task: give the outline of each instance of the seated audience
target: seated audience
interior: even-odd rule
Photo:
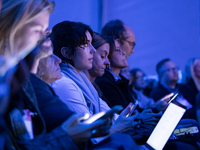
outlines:
[[[92,68],[92,63],[94,58],[93,56],[96,51],[92,45],[92,38],[93,32],[88,26],[81,23],[69,22],[70,21],[65,21],[58,24],[53,28],[52,33],[52,40],[54,47],[54,53],[62,59],[61,67],[62,75],[61,79],[56,81],[51,84],[58,95],[63,102],[73,111],[77,113],[88,113],[91,115],[95,114],[101,111],[110,110],[106,103],[101,100],[96,90],[87,77],[82,71],[87,70]],[[125,118],[123,113],[117,120],[118,123],[113,124],[110,132],[113,133],[119,131],[126,127],[125,120],[129,128],[130,127],[133,127],[137,124],[134,121],[137,115],[130,117],[130,119]],[[82,36],[74,36],[73,38],[69,36],[73,33]],[[119,120],[121,119],[125,119],[123,124]],[[126,109],[129,110],[131,105]],[[73,40],[74,43],[70,42]]]
[[[119,42],[120,46],[126,53],[126,58],[127,58],[134,52],[135,38],[133,31],[127,26],[123,24],[123,22],[119,20],[112,20],[106,24],[102,30],[102,34],[107,36],[111,36]],[[158,100],[155,104],[154,107],[159,108],[157,109],[162,110],[164,111],[168,105],[167,103],[169,99],[167,99],[164,101],[163,102],[161,98],[160,103]],[[187,124],[188,120],[184,120],[179,123],[180,124]],[[196,122],[192,120],[191,122],[196,125]],[[111,96],[116,96],[116,98],[120,97],[115,95],[117,94],[115,94]],[[197,137],[197,141],[199,141],[198,135]],[[100,89],[103,91],[104,89],[105,88]],[[160,108],[158,107],[159,105],[157,104],[160,104]],[[179,145],[178,147],[181,145],[178,144],[176,145]],[[107,91],[111,91],[110,89]],[[131,42],[132,41],[134,42]],[[110,62],[111,64],[111,61]],[[109,94],[108,95],[109,97]]]
[[[68,118],[73,114],[69,109],[59,98],[48,84],[49,84],[58,79],[61,78],[60,66],[59,65],[61,62],[60,58],[59,58],[53,54],[52,55],[53,50],[51,46],[51,42],[49,41],[50,43],[48,47],[40,47],[40,51],[41,51],[36,58],[40,59],[38,68],[37,73],[37,77],[35,74],[31,74],[30,79],[31,82],[35,91],[35,92],[40,110],[46,124],[47,129],[47,133],[51,131],[55,128],[59,126],[64,127],[65,130],[75,142],[78,145],[82,144],[88,141],[92,134],[92,130],[98,126],[102,125],[102,121],[98,123],[98,122],[89,125],[78,121],[78,119],[83,115],[77,115],[75,120],[69,119]],[[42,58],[42,54],[48,57]],[[67,119],[70,120],[63,123],[63,122]],[[49,56],[46,55],[49,54]],[[54,121],[51,120],[56,120]]]
[[[43,116],[47,125],[47,127],[50,126],[53,128],[52,124],[55,126],[53,127],[60,125],[58,124],[62,123],[61,119],[57,119],[58,118],[63,118],[64,114],[69,110],[65,109],[59,109],[62,108],[67,107],[66,105],[62,107],[55,103],[56,99],[58,101],[59,99],[48,85],[50,83],[60,78],[61,77],[59,63],[60,65],[60,59],[56,56],[52,54],[46,58],[41,59],[39,65],[38,69],[37,74],[39,78],[43,79],[43,84],[36,76],[32,76],[31,79],[34,88],[38,99],[38,103]],[[113,143],[112,142],[110,146],[107,145],[108,147],[120,145],[122,146],[123,142],[120,142],[119,138],[116,138],[120,136],[120,135],[126,139],[130,138],[129,137],[129,136],[126,138],[127,135],[121,134],[112,134],[109,140],[113,141],[114,140],[118,141],[117,145]],[[81,31],[84,26],[84,25],[80,24],[77,26],[79,24],[75,24],[72,22],[67,22],[72,24],[76,30],[78,26],[79,27]],[[116,121],[115,130],[120,130],[119,126],[120,122],[119,120],[118,124]],[[133,123],[129,122],[131,124],[136,124],[134,121],[135,116],[132,117]],[[125,146],[124,144],[123,146],[126,147],[133,145],[133,142]],[[91,39],[88,35],[90,35],[91,34],[87,34],[87,37],[91,43]],[[56,111],[60,111],[60,113],[58,113],[52,112],[52,107],[55,112]],[[67,93],[65,94],[70,94],[70,91],[63,90]],[[57,120],[55,121],[57,122],[52,123],[52,118]],[[104,146],[101,144],[96,146],[100,147]],[[86,53],[91,52],[86,50],[84,53]],[[114,133],[114,130],[112,129],[111,133]],[[70,29],[71,30],[68,31],[73,32],[75,31]],[[57,108],[57,110],[56,110],[53,108]],[[60,29],[64,29],[66,28],[62,28]],[[126,111],[124,115],[127,113]],[[104,144],[105,146],[107,142]],[[53,34],[54,36],[54,32],[53,31]],[[67,86],[67,85],[68,84],[64,85]],[[51,106],[51,108],[48,107]],[[68,87],[64,88],[65,89]],[[54,27],[53,30],[54,31]]]
[[[121,106],[127,107],[130,102],[134,103],[135,100],[133,98],[129,89],[128,83],[129,81],[125,78],[123,76],[119,75],[120,69],[127,66],[128,65],[127,60],[125,56],[125,52],[120,48],[118,42],[112,38],[106,38],[109,42],[110,48],[110,52],[108,57],[110,61],[110,68],[112,69],[106,69],[104,75],[95,79],[95,83],[99,86],[104,96],[105,96],[112,106],[119,105],[123,105]],[[155,125],[162,113],[154,114],[151,109],[142,111],[144,110],[139,107],[135,108],[143,113],[139,114],[140,118],[141,117],[145,125],[148,124]],[[115,73],[111,72],[114,70]],[[117,80],[122,80],[120,81],[115,81]]]
[[[108,44],[107,46],[106,40],[110,43],[109,41],[113,41],[114,42],[113,38],[108,38],[108,36],[105,40],[100,34],[94,33],[93,38],[92,45],[95,47],[96,51],[94,54],[93,62],[92,64],[92,68],[88,70],[84,70],[84,72],[88,78],[95,86],[97,90],[101,94],[99,94],[102,99],[107,102],[106,98],[103,95],[103,94],[98,87],[94,82],[97,76],[98,77],[103,75],[105,71],[105,68],[110,64],[108,60],[109,49],[107,50],[106,46],[110,47],[110,51],[112,51],[113,47],[113,45],[111,45],[111,48]],[[144,128],[140,128],[133,131],[128,131],[127,130],[128,134],[132,135],[133,139],[136,140],[137,144],[142,143],[143,140],[142,139],[147,132],[147,129],[146,132]],[[144,122],[146,122],[146,119],[142,117],[142,114],[139,115],[144,119]],[[141,137],[137,137],[137,134],[141,135],[140,136]],[[141,134],[140,129],[143,133]],[[146,115],[148,114],[143,113]],[[151,122],[150,119],[149,121]]]
[[[112,40],[114,39],[109,38],[110,49],[109,58],[110,64],[110,68],[105,70],[105,72],[103,76],[101,77],[97,77],[95,81],[95,82],[99,87],[104,95],[111,105],[110,107],[117,105],[122,105],[123,107],[127,107],[130,102],[135,103],[135,101],[133,97],[129,88],[129,80],[128,80],[120,74],[120,70],[124,68],[128,67],[128,62],[127,57],[125,51],[122,50],[117,40]],[[137,107],[137,111],[138,110],[141,112],[144,110],[139,107]],[[158,112],[159,111],[155,108],[151,109],[156,112]],[[153,115],[151,111],[148,115],[152,114]]]
[[[100,98],[104,100],[100,100],[101,108],[102,112],[103,111],[105,106],[105,111],[109,110],[110,109],[108,105],[109,103],[109,101],[107,101],[100,89],[95,83],[94,80],[95,82],[96,77],[101,76],[104,74],[106,67],[109,67],[110,63],[108,59],[108,56],[110,48],[109,44],[104,37],[103,37],[99,34],[94,32],[93,34],[93,38],[92,43],[93,47],[97,50],[96,51],[93,55],[92,69],[86,70],[83,71],[93,85],[97,91]]]
[[[152,98],[150,98],[143,94],[143,90],[146,88],[147,84],[144,78],[145,76],[146,75],[142,72],[143,71],[137,68],[135,68],[130,71],[130,81],[129,79],[130,88],[132,92],[132,96],[134,96],[134,97],[138,102],[138,106],[139,104],[140,108],[144,108],[143,109],[151,107],[155,102],[154,101]]]
[[[44,32],[48,26],[49,16],[54,8],[54,3],[46,0],[23,0],[19,1],[7,0],[3,0],[1,13],[0,16],[0,20],[4,20],[0,22],[0,54],[5,58],[10,61],[11,60],[7,58],[17,58],[17,61],[24,57],[27,53],[31,51],[39,40],[44,36]],[[22,115],[23,116],[30,116],[29,110],[32,111],[36,109],[37,114],[40,115],[39,111],[37,111],[37,107],[34,107],[37,102],[31,101],[26,101],[25,99],[21,99],[22,95],[28,93],[23,93],[22,88],[16,96],[15,92],[17,91],[24,79],[27,79],[29,66],[27,60],[23,60],[18,64],[17,71],[13,78],[14,79],[10,82],[14,85],[10,88],[11,90],[11,99],[6,116],[6,124],[13,133],[12,142],[8,145],[13,149],[17,148],[24,149],[55,149],[55,147],[59,148],[63,147],[59,141],[60,140],[64,140],[63,144],[70,145],[66,143],[68,137],[64,137],[63,130],[59,129],[62,134],[62,138],[58,138],[59,134],[55,136],[55,131],[50,134],[45,134],[45,125],[40,118],[42,117],[34,117],[33,126],[37,128],[35,133],[27,132]],[[34,97],[34,95],[31,91],[30,97],[32,101]],[[26,95],[23,96],[26,97]],[[76,148],[76,146],[73,147]]]
[[[31,83],[29,80],[25,80],[21,85],[21,87],[15,95],[11,97],[10,108],[9,106],[7,117],[7,123],[9,127],[13,131],[13,135],[17,142],[17,146],[23,149],[30,149],[34,148],[43,149],[61,149],[65,148],[74,149],[78,149],[78,148],[72,139],[67,131],[69,130],[68,125],[66,128],[66,124],[70,123],[68,120],[59,127],[55,129],[48,133],[46,131],[46,127],[43,116],[42,115],[40,111],[38,106],[38,102],[33,88]],[[81,117],[76,115],[71,117],[71,120],[77,120]],[[26,121],[30,123],[30,125],[26,125]],[[75,126],[76,130],[80,127]]]
[[[108,56],[109,51],[108,46],[105,39],[99,34],[98,33],[94,33],[93,36],[92,44],[96,50],[96,52],[94,54],[92,66],[92,68],[88,70],[84,70],[84,72],[89,79],[95,86],[98,91],[99,91],[99,88],[95,85],[94,81],[96,77],[104,75],[103,74],[105,69],[104,68],[109,65]],[[169,144],[168,142],[165,148],[166,149],[167,149],[173,145]],[[102,95],[101,90],[99,95],[103,96]],[[185,146],[191,146],[189,145],[184,145]],[[181,143],[182,146],[184,143]]]
[[[87,26],[80,23],[76,23],[70,22],[65,21],[58,24],[53,28],[52,33],[52,40],[54,47],[54,53],[58,55],[62,59],[61,68],[63,74],[61,79],[56,81],[51,84],[62,101],[68,105],[70,109],[78,113],[88,112],[92,115],[105,109],[105,106],[102,110],[102,101],[99,97],[97,91],[82,71],[87,70],[92,68],[92,62],[93,56],[96,51],[91,44],[92,40],[92,30]],[[111,133],[114,133],[118,131],[125,131],[125,129],[132,129],[132,133],[134,128],[137,123],[134,121],[137,116],[138,115],[134,115],[130,117],[126,117],[126,114],[122,112],[118,118],[114,123],[111,128]],[[71,33],[76,34],[82,35],[87,37],[87,41],[84,41],[85,38],[83,38],[76,36],[70,37]],[[80,41],[80,46],[76,45],[76,43],[72,43],[72,41]],[[125,110],[130,109],[131,105],[129,105]],[[111,110],[110,109],[107,105],[107,110]],[[143,120],[146,121],[145,117]]]
[[[52,53],[51,41],[48,39],[33,50],[36,45],[44,40],[44,33],[48,25],[49,17],[54,8],[54,3],[47,0],[23,0],[19,1],[7,0],[3,0],[3,6],[0,16],[0,20],[7,20],[0,22],[0,52],[5,62],[11,58],[16,60],[16,62],[20,61],[16,67],[11,68],[6,68],[6,74],[2,80],[4,84],[0,84],[5,90],[0,92],[0,142],[1,144],[0,149],[80,149],[128,149],[137,149],[137,147],[130,137],[124,134],[114,132],[122,131],[128,127],[133,130],[138,123],[135,120],[137,115],[127,118],[126,115],[130,112],[131,104],[125,109],[114,123],[111,130],[113,134],[106,140],[95,146],[87,147],[87,143],[91,136],[97,135],[96,131],[107,131],[107,126],[101,126],[110,123],[105,119],[101,119],[88,125],[79,120],[87,116],[80,114],[74,114],[58,97],[50,86],[47,85],[64,76],[60,72],[60,67],[61,59],[56,56]],[[86,63],[91,64],[92,58],[86,56],[93,56],[95,51],[92,47],[91,43],[92,39],[92,30],[86,26],[87,30],[82,31],[85,35],[78,41],[70,41],[70,44],[75,43],[73,51],[69,51],[65,46],[61,51],[62,55],[70,60],[71,65],[79,75],[84,69],[89,69]],[[5,114],[6,126],[2,117],[5,112],[8,102],[9,87],[10,89],[10,104]],[[90,82],[86,82],[89,88],[93,88],[92,92],[96,92]],[[110,109],[107,105],[102,103],[105,110]],[[11,132],[8,137],[6,125]],[[82,55],[89,60],[83,61]],[[32,74],[28,80],[30,68]],[[74,34],[70,34],[70,39],[73,39]],[[31,53],[24,59],[23,59],[30,51]],[[101,101],[98,96],[96,101]],[[101,110],[95,109],[94,113]],[[81,27],[76,24],[72,24],[77,27]],[[12,78],[11,83],[7,82]],[[84,81],[89,80],[84,77]],[[95,106],[90,102],[90,106]],[[101,108],[101,104],[97,107]]]
[[[90,134],[86,135],[90,137],[92,130],[95,126],[95,123],[87,127],[88,131],[84,129],[84,134],[80,134],[80,130],[82,126],[74,124],[74,122],[80,118],[80,115],[76,115],[71,117],[71,119],[63,123],[61,127],[55,129],[50,133],[46,134],[46,127],[42,116],[38,108],[37,101],[35,97],[33,89],[29,81],[23,81],[27,79],[32,58],[34,58],[34,52],[26,58],[26,59],[19,63],[17,72],[13,81],[15,87],[11,89],[11,101],[7,112],[5,116],[6,120],[6,124],[12,132],[12,142],[6,145],[10,145],[8,148],[4,146],[5,149],[74,149],[78,149],[78,148],[72,139],[64,130],[69,130],[69,124],[72,131],[70,132],[77,131],[79,135],[85,135],[85,132]],[[23,58],[25,54],[29,52],[44,35],[45,30],[48,25],[49,15],[53,11],[54,7],[54,3],[46,0],[27,0],[18,1],[5,0],[3,3],[2,10],[0,16],[1,20],[6,18],[6,20],[0,23],[0,31],[1,35],[0,44],[0,51],[2,55],[6,58],[12,57],[13,58]],[[102,124],[103,123],[98,121],[96,125]],[[1,139],[1,144],[3,144],[3,139]],[[18,91],[16,94],[12,91]],[[16,88],[16,84],[20,84]],[[21,85],[22,88],[18,89]]]
[[[66,103],[72,111],[74,111],[78,113],[87,112],[92,115],[102,110],[102,101],[99,97],[97,92],[94,87],[82,71],[87,70],[92,68],[92,63],[91,59],[97,58],[93,56],[96,51],[91,44],[92,36],[91,38],[90,29],[88,26],[77,23],[69,22],[65,21],[58,24],[53,28],[52,33],[52,40],[54,47],[54,53],[62,59],[61,68],[63,74],[61,78],[51,84],[58,95],[62,101]],[[116,129],[116,126],[119,126],[120,121],[117,121],[120,119],[124,119],[121,122],[122,130],[123,132],[127,125],[128,122],[129,126],[129,128],[133,129],[135,125],[134,120],[135,116],[133,114],[132,118],[126,117],[121,114],[119,117],[114,123],[111,128],[111,132]],[[151,111],[145,111],[140,115],[144,122],[147,122],[155,125],[154,121],[159,119],[154,118],[154,116],[161,116],[161,114],[154,114],[152,115]],[[72,31],[73,34],[80,33],[84,38],[84,34],[88,39],[88,41],[85,45],[83,40],[80,46],[74,44],[74,46],[72,41],[80,41],[85,38],[75,39],[78,36],[70,36]],[[147,129],[141,133],[137,136],[143,136]],[[121,127],[117,130],[120,131]],[[133,130],[129,134],[135,131]],[[129,123],[130,121],[134,124]],[[105,106],[103,109],[105,110]],[[110,109],[108,106],[108,110]],[[118,124],[115,123],[118,122]]]
[[[187,79],[187,85],[188,85],[192,88],[196,95],[200,90],[200,59],[198,58],[193,58],[189,60],[185,68],[185,71]]]
[[[134,53],[135,41],[135,37],[134,33],[131,28],[124,24],[122,21],[118,20],[111,20],[113,21],[109,21],[103,28],[102,31],[102,35],[106,36],[110,36],[114,38],[117,42],[117,43],[120,47],[125,54],[126,59],[128,59],[130,57],[131,53]],[[110,90],[106,90],[102,87],[104,89],[101,89],[104,94],[104,95],[108,100],[112,101],[114,105],[118,104],[114,101],[116,101],[120,103],[124,103],[124,105],[125,105],[129,104],[125,101],[134,101],[134,100],[130,93],[130,89],[125,90],[124,88],[121,90],[126,92],[125,96],[124,96],[123,92],[119,91],[118,86],[115,82],[113,78],[119,75],[119,73],[117,73],[116,76],[114,74],[110,75],[110,79],[111,79],[113,83],[112,85],[110,83],[110,85],[116,88],[114,91],[118,92],[116,93],[111,96],[108,92]],[[158,110],[164,111],[168,105],[167,102],[168,101],[166,98],[165,100],[161,100],[156,103],[154,108],[158,107],[156,108],[158,109],[153,109],[153,111],[158,112]],[[124,83],[122,84],[126,84],[125,88],[127,88],[128,84],[127,86],[128,79],[127,81],[123,76],[122,79]],[[128,64],[126,64],[126,66],[118,68],[119,71],[124,68],[128,67]],[[129,97],[127,100],[124,97]],[[116,66],[113,66],[113,70],[115,67]],[[128,61],[126,60],[124,59],[124,61]],[[103,81],[103,77],[101,77],[102,79]],[[104,86],[103,83],[102,86]],[[139,110],[142,111],[142,109]],[[111,72],[107,73],[108,74]],[[121,74],[120,77],[122,76]],[[128,92],[128,96],[127,94]]]
[[[134,103],[134,100],[129,92],[128,87],[128,83],[129,81],[124,77],[119,74],[121,69],[124,68],[126,68],[128,66],[128,62],[126,58],[125,53],[120,47],[120,46],[116,40],[111,39],[109,40],[110,48],[109,58],[110,64],[110,69],[106,69],[105,72],[102,77],[97,77],[95,81],[95,82],[100,88],[104,95],[109,101],[111,104],[111,106],[120,105],[121,105],[124,107],[128,106],[129,103],[132,102]]]
[[[195,99],[195,95],[192,89],[188,86],[184,84],[181,84],[177,83],[178,79],[178,75],[177,68],[173,61],[170,60],[172,59],[166,58],[168,59],[164,59],[157,64],[156,69],[157,72],[159,77],[159,82],[157,86],[157,87],[154,88],[151,93],[150,96],[152,98],[156,101],[158,100],[165,95],[171,93],[172,91],[175,95],[177,93],[179,94],[176,100],[182,104],[187,107],[188,110],[186,112],[184,116],[184,118],[189,118],[196,119],[196,115],[195,108],[196,110]]]

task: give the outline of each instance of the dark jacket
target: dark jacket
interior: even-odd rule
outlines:
[[[129,80],[128,80],[124,77],[121,75],[120,74],[121,80],[116,82],[113,76],[109,71],[105,70],[105,72],[103,76],[101,77],[97,77],[95,81],[95,82],[99,87],[107,101],[109,101],[107,104],[111,107],[115,106],[116,105],[122,105],[125,109],[131,101],[133,104],[135,101],[130,90],[129,85]],[[139,112],[144,111],[138,105],[136,108]],[[158,112],[158,110],[156,109],[152,109],[153,112]]]
[[[16,144],[12,143],[8,135],[10,135],[7,133],[9,133],[7,128],[3,117],[2,116],[1,114],[0,117],[0,150],[5,150],[3,149],[8,150],[13,150],[12,147],[12,146]]]
[[[200,108],[200,92],[199,92],[196,97],[196,109],[199,110]]]
[[[182,94],[184,98],[188,100],[194,107],[195,105],[195,94],[193,90],[188,86],[184,84],[177,84],[178,88],[177,86],[178,90],[178,93]],[[162,85],[162,84],[158,83],[157,87],[154,88],[150,94],[150,97],[154,99],[156,101],[157,101],[166,95],[172,93],[167,89]]]
[[[195,94],[193,90],[188,86],[184,84],[177,84],[178,92],[179,93],[193,105],[193,107],[187,110],[184,115],[183,118],[188,118],[197,120],[196,115],[196,109]],[[166,95],[172,93],[162,85],[159,82],[157,86],[157,87],[154,88],[150,94],[150,97],[154,99],[156,101],[157,101]]]
[[[34,89],[35,93],[38,103],[39,108],[42,115],[46,124],[47,132],[49,132],[53,129],[59,126],[71,116],[74,112],[71,111],[66,104],[63,103],[55,93],[53,89],[46,83],[34,75],[32,74],[31,73],[30,80]]]
[[[199,91],[198,90],[192,78],[187,82],[187,84],[195,93],[197,95]]]
[[[109,102],[110,105],[111,103],[110,107],[112,107],[116,105],[122,105],[124,108],[127,107],[130,102],[133,102],[134,104],[134,100],[129,90],[128,85],[129,81],[124,77],[121,74],[120,76],[122,80],[120,81],[115,81],[114,77],[113,76],[109,71],[105,70],[105,72],[103,76],[101,77],[97,77],[95,81],[95,82],[99,87],[103,94]]]
[[[12,100],[10,104],[9,110],[7,114],[7,125],[12,129],[13,129],[11,124],[9,121],[9,116],[11,111],[16,108],[23,114],[23,109],[28,109],[36,115],[32,118],[34,137],[34,139],[33,140],[29,140],[21,138],[21,137],[16,135],[13,133],[14,136],[16,141],[19,148],[24,149],[33,150],[37,149],[38,150],[63,149],[69,149],[74,150],[78,149],[74,142],[68,134],[60,127],[56,128],[50,132],[46,134],[46,125],[38,106],[38,105],[34,90],[30,81],[29,80],[25,82],[24,82],[21,89],[20,89],[18,93]],[[13,127],[17,129],[17,126]]]

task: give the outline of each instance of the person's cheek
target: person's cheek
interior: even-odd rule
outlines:
[[[24,44],[23,47],[25,50],[28,46],[28,48],[32,48],[33,50],[34,46],[36,46],[36,40],[35,42],[34,38],[35,40],[34,35],[30,34],[26,34],[24,40],[23,39]]]

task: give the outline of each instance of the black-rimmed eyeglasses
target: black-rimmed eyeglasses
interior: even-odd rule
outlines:
[[[135,42],[131,42],[126,40],[123,41],[126,41],[133,49],[135,47],[136,43]]]

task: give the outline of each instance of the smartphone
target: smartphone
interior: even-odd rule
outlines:
[[[175,100],[178,95],[178,93],[176,94],[167,102],[170,103],[174,100]]]
[[[138,104],[138,101],[136,100],[131,109],[131,112],[130,113],[126,115],[126,117],[130,117],[132,115],[136,108]]]
[[[105,119],[113,116],[115,112],[116,113],[120,112],[120,111],[124,108],[120,105],[115,105],[117,106],[112,107],[112,109],[106,112],[102,112],[95,114],[91,117],[88,119],[83,121],[83,123],[89,124],[94,122],[95,121],[99,119]]]
[[[195,126],[191,127],[176,129],[174,130],[174,134],[177,136],[184,135],[189,133],[192,134],[199,133],[199,131],[197,127]]]

